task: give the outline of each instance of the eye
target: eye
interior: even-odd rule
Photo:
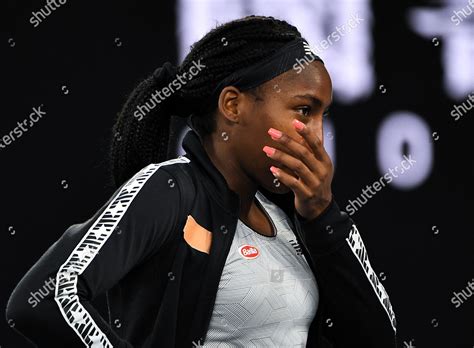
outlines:
[[[309,106],[303,106],[296,109],[299,111],[303,111],[302,115],[305,116],[309,116],[311,112],[311,107]]]

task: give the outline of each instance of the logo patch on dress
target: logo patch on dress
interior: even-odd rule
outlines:
[[[240,255],[246,259],[253,259],[259,256],[259,251],[257,248],[257,247],[249,245],[244,245],[238,248]]]
[[[302,254],[302,250],[299,244],[296,240],[292,239],[288,241],[290,242],[289,243],[295,248],[297,255],[301,255]]]

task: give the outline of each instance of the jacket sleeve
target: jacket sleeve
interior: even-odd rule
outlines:
[[[121,186],[103,206],[88,221],[70,226],[62,235],[41,257],[24,276],[11,294],[6,310],[7,320],[13,328],[40,347],[133,347],[130,343],[120,338],[113,330],[111,324],[105,320],[91,304],[92,300],[110,288],[132,269],[157,252],[170,237],[177,224],[180,206],[180,189],[174,177],[158,164],[150,164]]]
[[[360,346],[369,347],[396,347],[396,319],[388,295],[369,262],[367,251],[357,228],[353,221],[346,213],[341,211],[334,198],[327,209],[319,216],[312,220],[307,220],[295,212],[303,232],[308,249],[315,263],[317,281],[320,292],[324,298],[326,309],[324,320],[324,333],[333,343],[335,348]]]

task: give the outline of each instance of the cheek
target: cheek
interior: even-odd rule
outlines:
[[[276,97],[267,97],[267,101],[258,109],[259,115],[259,121],[265,129],[265,132],[271,127],[281,130],[284,127],[288,127],[291,121],[290,117],[289,112],[282,103],[280,99]]]
[[[266,128],[264,133],[266,142],[266,145],[271,146],[279,150],[286,152],[286,146],[279,143],[278,140],[273,140],[271,136],[268,133],[268,129],[271,127],[281,132],[290,137],[298,143],[303,144],[304,140],[300,134],[298,134],[292,123],[293,118],[289,117],[282,118],[277,120],[273,120],[273,122],[270,126]]]
[[[302,139],[292,124],[292,122],[296,117],[293,113],[282,106],[278,100],[272,100],[272,102],[267,103],[265,107],[260,109],[256,118],[255,127],[251,137],[255,137],[252,141],[260,146],[258,151],[261,151],[265,158],[269,159],[262,150],[263,146],[267,145],[282,150],[285,148],[276,141],[272,139],[268,132],[271,127],[282,132],[290,136],[297,141],[301,143]]]
[[[286,115],[280,112],[280,116],[272,118],[270,123],[265,132],[267,132],[270,127],[274,128],[294,138],[299,135],[297,134],[292,122],[295,117],[293,117],[289,114]]]

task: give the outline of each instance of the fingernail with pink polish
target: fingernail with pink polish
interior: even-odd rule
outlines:
[[[296,119],[293,120],[293,124],[298,130],[302,130],[305,126],[305,124]]]
[[[265,146],[264,145],[263,150],[267,155],[267,156],[271,156],[275,153],[275,149],[271,147],[267,146]]]
[[[283,133],[273,128],[271,128],[268,130],[268,134],[269,134],[274,138],[278,139],[281,138],[282,134]]]
[[[270,166],[270,170],[274,176],[278,176],[279,172],[277,168],[273,166]]]

